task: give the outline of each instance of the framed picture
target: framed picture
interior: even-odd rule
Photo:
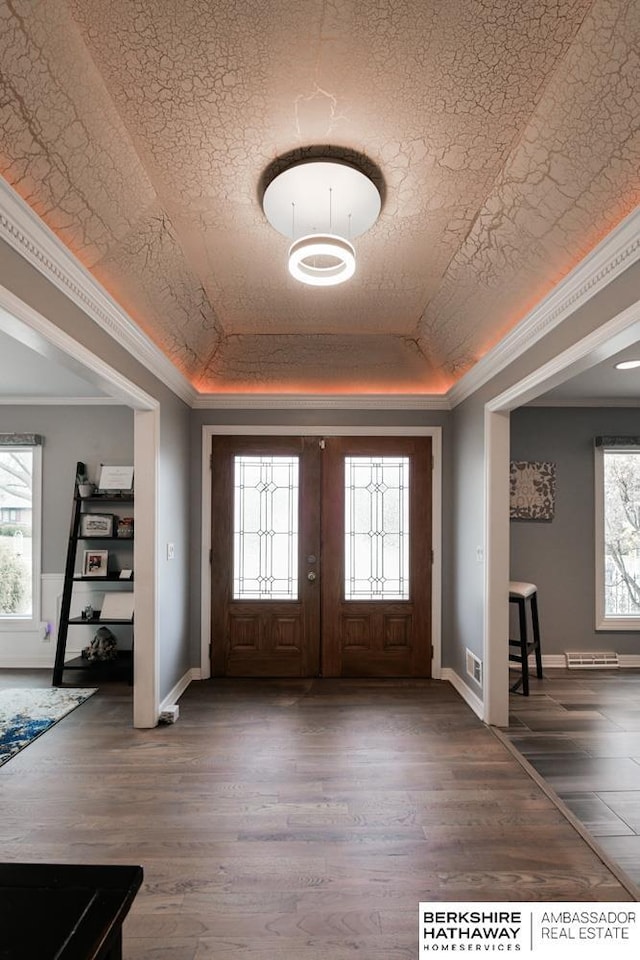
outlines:
[[[85,513],[81,515],[80,532],[80,537],[111,537],[113,534],[113,514],[107,514]]]
[[[108,550],[86,550],[83,554],[83,560],[82,575],[86,577],[103,577],[107,575],[108,563]]]
[[[98,482],[98,488],[102,491],[118,492],[129,491],[133,490],[133,484],[134,466],[119,466],[101,465],[100,475]]]
[[[512,461],[510,465],[510,519],[549,522],[554,519],[556,486],[556,463],[547,461]]]
[[[126,593],[109,593],[104,595],[101,613],[101,619],[105,620],[110,619],[119,620],[117,619],[132,620],[134,613],[134,596],[131,591]]]

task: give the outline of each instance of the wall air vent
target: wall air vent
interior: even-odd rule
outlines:
[[[466,648],[466,672],[474,681],[480,685],[482,685],[482,662],[473,652]]]
[[[565,652],[567,669],[584,669],[619,668],[618,654],[614,652]]]

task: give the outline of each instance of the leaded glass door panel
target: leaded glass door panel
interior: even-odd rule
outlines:
[[[218,437],[213,440],[212,563],[212,665],[214,675],[239,676],[317,676],[319,672],[320,599],[318,577],[320,488],[318,443],[300,438],[258,438]]]
[[[322,670],[324,676],[381,677],[426,677],[431,674],[431,439],[406,437],[381,438],[346,437],[327,439],[323,462]]]

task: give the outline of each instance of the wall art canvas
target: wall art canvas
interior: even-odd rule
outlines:
[[[556,473],[556,463],[544,461],[512,461],[510,465],[510,518],[514,520],[523,520],[549,522],[553,520],[555,507]]]

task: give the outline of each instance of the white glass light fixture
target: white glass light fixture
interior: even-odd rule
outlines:
[[[635,369],[640,367],[640,359],[629,359],[631,360],[622,361],[615,364],[615,369],[620,370],[626,370]]]
[[[288,264],[290,274],[302,283],[315,286],[330,286],[340,284],[351,278],[356,270],[356,254],[352,240],[370,228],[376,222],[381,206],[380,194],[373,182],[357,168],[335,160],[327,161],[306,161],[290,167],[271,181],[263,195],[263,209],[268,221],[278,232],[291,239]]]

